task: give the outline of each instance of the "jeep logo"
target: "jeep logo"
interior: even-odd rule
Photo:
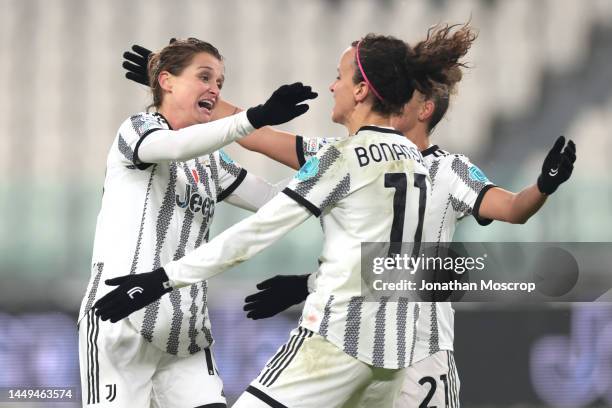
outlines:
[[[193,213],[196,213],[201,211],[205,219],[209,220],[214,213],[214,202],[208,197],[204,198],[196,191],[192,192],[192,188],[190,184],[186,184],[186,188],[185,195],[181,198],[177,193],[176,198],[176,205],[180,207],[180,208],[184,208]]]

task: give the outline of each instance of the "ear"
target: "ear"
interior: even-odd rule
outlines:
[[[158,83],[159,83],[162,90],[168,92],[172,92],[173,84],[173,75],[167,71],[163,71],[159,74],[158,79]]]
[[[353,92],[354,98],[356,102],[363,102],[367,97],[369,93],[369,88],[367,84],[367,83],[363,82],[363,81],[359,83],[354,85]]]
[[[432,116],[435,110],[435,106],[434,102],[430,100],[426,100],[421,106],[419,110],[418,117],[419,121],[425,122],[429,120]]]

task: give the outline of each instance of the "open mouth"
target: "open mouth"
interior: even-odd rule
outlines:
[[[210,100],[203,99],[198,101],[198,105],[200,108],[208,110],[209,112],[212,111],[213,107],[214,107],[214,103]]]

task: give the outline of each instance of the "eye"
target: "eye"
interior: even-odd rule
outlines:
[[[205,82],[209,81],[209,76],[205,74],[206,75],[202,75],[201,74],[200,79]]]
[[[224,82],[221,81],[217,82],[217,85],[220,91],[223,87],[223,83]]]

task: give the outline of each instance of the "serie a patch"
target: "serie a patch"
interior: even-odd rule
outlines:
[[[480,182],[485,183],[489,181],[483,171],[473,164],[469,169],[469,176],[471,180]]]
[[[309,159],[300,169],[296,175],[295,178],[301,181],[305,181],[313,177],[318,174],[319,170],[319,161],[318,157],[314,156]]]

